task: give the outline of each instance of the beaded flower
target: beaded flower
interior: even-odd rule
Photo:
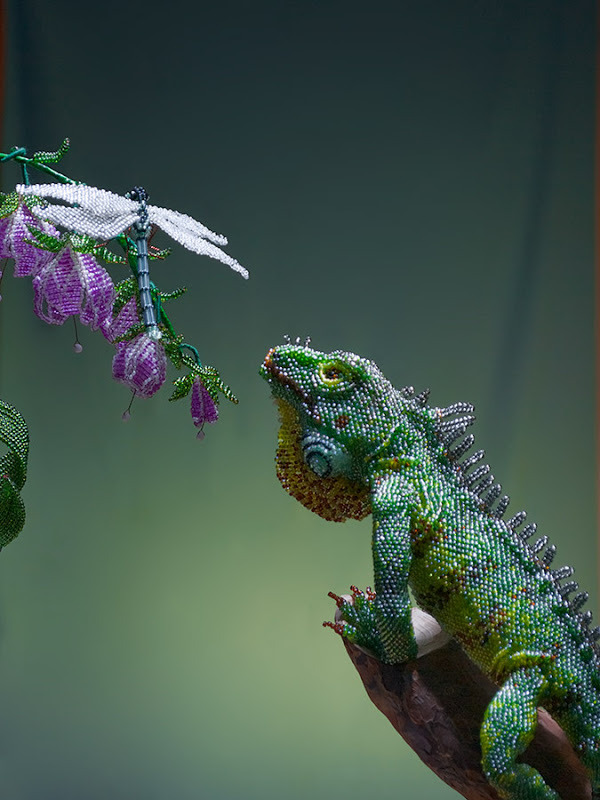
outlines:
[[[32,236],[31,232],[32,228],[54,237],[58,237],[58,231],[53,225],[36,217],[28,207],[26,203],[15,194],[6,196],[0,216],[0,258],[11,258],[15,260],[14,273],[15,277],[22,277],[35,274],[41,266],[49,260],[50,254],[46,251],[35,247],[31,242]]]
[[[108,341],[114,343],[122,337],[126,335],[128,331],[139,324],[140,320],[137,304],[137,297],[133,294],[118,311],[106,329],[102,331]]]
[[[104,331],[110,326],[115,292],[113,283],[108,273],[91,254],[76,251],[71,246],[66,246],[44,263],[37,271],[33,279],[34,299],[34,311],[39,318],[50,324],[63,324],[69,316],[78,316],[82,324]]]
[[[165,381],[166,377],[166,358],[165,351],[160,342],[152,339],[145,333],[141,333],[136,337],[128,341],[116,342],[117,351],[112,363],[112,374],[115,379],[124,384],[134,392],[136,396],[146,398],[150,397],[158,391]]]
[[[191,392],[191,414],[195,426],[201,429],[205,423],[213,423],[217,421],[218,417],[218,407],[199,377],[196,377],[193,382]]]

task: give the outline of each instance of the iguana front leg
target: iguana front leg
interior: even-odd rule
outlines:
[[[353,602],[333,595],[341,611],[344,622],[329,626],[355,643],[372,651],[377,658],[387,663],[400,663],[416,657],[417,647],[411,621],[411,609],[408,591],[408,577],[411,559],[410,524],[409,506],[398,473],[376,479],[372,500],[373,535],[372,545],[375,585],[375,594],[369,590],[364,594],[353,587]]]

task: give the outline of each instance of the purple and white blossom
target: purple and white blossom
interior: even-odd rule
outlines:
[[[109,341],[114,343],[115,340],[125,335],[130,328],[140,322],[137,300],[136,296],[132,296],[123,306],[107,328],[102,331],[104,335]]]
[[[112,365],[113,377],[130,388],[137,396],[149,398],[158,391],[166,379],[166,356],[161,342],[151,339],[145,332],[130,340],[116,343],[117,352],[113,359]]]
[[[59,237],[57,229],[50,223],[40,219],[32,213],[25,203],[21,200],[15,210],[10,214],[0,219],[0,258],[12,258],[15,262],[14,273],[15,277],[22,277],[34,274],[52,257],[51,253],[26,242],[34,239],[29,227],[34,228],[54,237]]]
[[[112,308],[115,296],[114,285],[108,273],[91,254],[76,252],[72,247],[68,246],[53,255],[39,268],[33,278],[34,298],[34,311],[38,317],[50,324],[63,324],[68,317],[78,315],[82,324],[87,325],[92,329],[106,330],[111,322]]]
[[[191,393],[191,413],[193,422],[195,426],[200,428],[206,423],[213,423],[217,421],[218,417],[218,408],[216,403],[198,376],[193,381]]]

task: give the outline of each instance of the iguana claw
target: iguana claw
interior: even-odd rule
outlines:
[[[330,591],[327,596],[334,600],[338,608],[342,608],[346,602],[344,598],[340,596],[335,594],[334,592]]]
[[[330,627],[333,631],[341,636],[344,636],[346,627],[347,627],[346,623],[338,622],[325,621],[322,623],[323,627]]]

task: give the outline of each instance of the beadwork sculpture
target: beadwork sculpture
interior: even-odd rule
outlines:
[[[22,166],[23,181],[14,192],[0,197],[0,258],[13,258],[15,277],[31,276],[34,290],[34,310],[39,318],[50,324],[62,324],[70,317],[102,333],[116,348],[113,364],[113,377],[130,388],[136,397],[150,397],[158,391],[166,379],[167,358],[177,369],[188,368],[188,374],[176,380],[172,401],[192,394],[191,413],[201,439],[204,424],[216,421],[219,392],[237,403],[231,391],[222,381],[216,369],[202,364],[197,350],[176,333],[162,305],[166,301],[181,296],[185,289],[168,293],[160,292],[150,278],[148,261],[167,257],[170,251],[148,247],[155,227],[160,228],[189,250],[219,260],[247,278],[248,271],[218,246],[227,244],[227,240],[188,215],[148,204],[148,193],[141,187],[135,187],[125,196],[77,183],[49,166],[62,158],[70,146],[66,139],[59,151],[36,153],[30,158],[22,147],[0,155],[0,162],[15,161]],[[111,277],[97,259],[113,264],[126,264],[133,275],[114,286]],[[40,170],[59,182],[31,185],[28,174],[31,167]],[[108,245],[111,239],[121,246],[124,256],[117,255]],[[75,352],[83,349],[76,335]],[[61,203],[48,203],[49,198]]]
[[[433,616],[499,689],[486,710],[481,731],[482,768],[489,782],[505,800],[560,800],[558,795],[532,766],[516,761],[534,735],[538,707],[543,706],[563,728],[590,777],[594,798],[600,798],[600,720],[599,627],[590,632],[591,611],[580,611],[588,598],[570,578],[572,567],[550,568],[556,550],[545,535],[532,542],[536,524],[525,525],[525,511],[504,519],[509,500],[491,474],[481,449],[469,456],[475,437],[464,434],[474,420],[470,403],[456,403],[444,409],[427,405],[428,393],[415,394],[411,386],[397,391],[372,362],[348,352],[321,353],[297,342],[270,349],[260,371],[268,382],[282,414],[276,470],[285,489],[316,514],[337,521],[372,514],[375,591],[353,588],[351,600],[332,593],[342,620],[325,624],[388,664],[400,664],[417,656],[408,590],[410,586],[418,605]]]

